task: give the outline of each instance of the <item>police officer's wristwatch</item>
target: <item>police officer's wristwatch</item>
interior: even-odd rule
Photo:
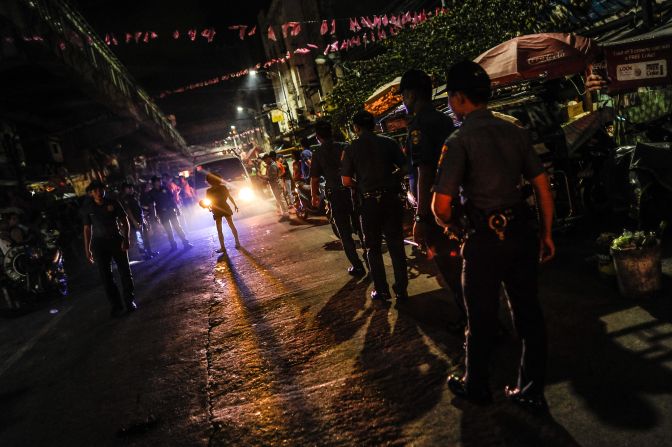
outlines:
[[[430,222],[430,219],[428,215],[416,214],[414,217],[414,221],[417,223],[426,223]]]

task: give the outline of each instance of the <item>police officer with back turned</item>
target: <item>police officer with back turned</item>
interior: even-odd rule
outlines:
[[[393,289],[398,300],[407,298],[408,275],[403,236],[403,208],[400,196],[401,180],[406,162],[400,147],[393,139],[373,134],[375,122],[372,114],[363,110],[353,115],[353,128],[358,137],[343,153],[342,168],[341,174],[343,185],[351,188],[356,187],[361,197],[360,217],[370,272],[375,286],[370,297],[384,300],[390,297],[381,248],[383,234],[386,240],[393,267],[395,281]]]
[[[487,108],[490,91],[490,79],[481,66],[473,62],[465,61],[452,65],[447,74],[447,87],[450,107],[462,122],[462,126],[447,139],[442,152],[432,203],[434,215],[444,225],[449,225],[452,217],[451,204],[457,200],[461,187],[471,227],[463,249],[464,266],[462,279],[468,322],[466,341],[466,371],[464,376],[450,376],[448,386],[455,395],[477,403],[485,403],[491,400],[489,384],[489,361],[496,329],[500,286],[505,285],[514,325],[523,345],[517,386],[505,389],[505,395],[514,402],[533,410],[547,411],[544,395],[546,360],[546,331],[537,293],[537,277],[538,265],[551,259],[556,251],[551,232],[553,213],[553,201],[547,177],[526,131],[495,117]],[[541,216],[541,235],[537,235],[530,225],[520,189],[521,176],[530,182],[535,190]]]
[[[353,204],[350,190],[342,185],[341,178],[341,163],[342,155],[346,144],[333,141],[332,127],[328,121],[317,121],[314,126],[317,140],[320,144],[319,148],[312,154],[312,160],[310,170],[312,205],[317,208],[320,202],[319,191],[319,180],[321,176],[325,178],[326,195],[332,211],[332,215],[342,243],[345,254],[351,265],[348,269],[349,274],[355,276],[362,276],[366,273],[363,264],[358,255],[352,235]]]
[[[458,255],[459,250],[458,243],[444,234],[443,228],[436,223],[431,211],[432,188],[435,178],[442,147],[446,139],[454,130],[452,120],[444,114],[436,110],[432,104],[432,80],[424,71],[413,69],[406,72],[402,77],[399,89],[408,113],[413,117],[409,124],[406,146],[416,187],[412,192],[417,201],[417,210],[413,231],[414,241],[422,246],[426,246],[442,276],[450,288],[459,312],[458,321],[450,325],[463,332],[466,317],[461,284],[462,260]]]

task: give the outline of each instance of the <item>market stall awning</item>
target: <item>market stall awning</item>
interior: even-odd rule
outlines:
[[[518,81],[540,78],[553,79],[582,72],[594,57],[597,51],[596,46],[591,39],[572,34],[556,33],[543,33],[516,37],[493,48],[478,56],[475,61],[483,67],[490,76],[493,86],[497,86]]]
[[[402,100],[401,95],[398,94],[398,88],[401,81],[401,77],[396,77],[395,79],[379,87],[365,102],[364,109],[376,116],[380,116],[391,108],[399,104]]]

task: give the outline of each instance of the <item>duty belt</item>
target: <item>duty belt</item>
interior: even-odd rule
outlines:
[[[334,193],[342,191],[348,190],[349,188],[342,186],[343,187],[331,188],[325,188],[325,192],[327,195],[331,195]]]
[[[362,195],[363,199],[374,198],[379,202],[383,194],[387,192],[386,190],[380,190],[376,190],[368,192],[363,192]]]
[[[513,223],[518,224],[524,221],[525,210],[523,205],[516,205],[516,206],[486,211],[472,207],[468,207],[468,214],[475,231],[484,230],[486,229],[494,232],[500,241],[506,240],[506,230],[510,228]]]

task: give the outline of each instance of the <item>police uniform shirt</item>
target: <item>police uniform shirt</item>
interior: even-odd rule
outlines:
[[[325,142],[316,149],[313,154],[310,172],[310,177],[313,178],[325,177],[326,188],[331,189],[335,189],[342,188],[341,173],[341,162],[342,154],[346,146],[344,143],[334,142]]]
[[[521,175],[529,181],[544,172],[543,165],[533,148],[527,131],[496,117],[488,110],[475,110],[465,118],[460,129],[449,136],[443,147],[436,180],[433,188],[433,192],[458,197],[460,185],[464,195],[474,207],[486,211],[490,211],[520,204],[522,197],[519,188]]]
[[[341,171],[342,176],[356,178],[359,193],[367,193],[381,191],[397,192],[400,187],[400,175],[393,175],[394,171],[405,168],[406,161],[399,145],[394,139],[377,135],[369,131],[364,131],[360,137],[344,150]]]
[[[432,107],[428,106],[417,112],[414,116],[408,127],[408,133],[406,145],[411,163],[411,166],[415,168],[421,165],[426,165],[431,166],[433,170],[437,167],[443,144],[448,136],[453,132],[454,127],[451,119],[442,113],[436,110]]]
[[[81,213],[83,224],[92,226],[92,239],[113,239],[122,237],[118,224],[118,219],[126,219],[127,215],[119,201],[106,198],[103,198],[103,202],[99,205],[94,200],[90,199],[83,208]]]
[[[142,221],[143,212],[139,202],[135,194],[131,194],[129,195],[125,195],[122,199],[123,204],[128,213],[130,213],[138,222]]]
[[[173,211],[177,208],[172,192],[167,188],[161,185],[160,189],[151,189],[150,194],[151,199],[155,204],[156,210],[159,215],[164,215]]]

